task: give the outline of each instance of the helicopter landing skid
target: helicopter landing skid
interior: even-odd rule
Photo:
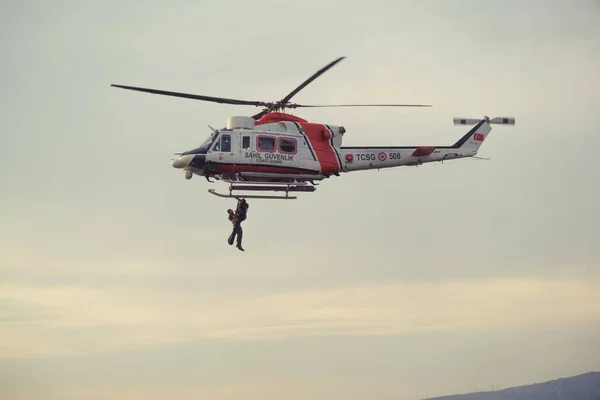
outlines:
[[[252,195],[243,195],[224,194],[216,192],[215,189],[209,189],[208,192],[216,196],[224,198],[233,198],[237,199],[241,198],[254,199],[272,199],[291,200],[298,198],[295,196],[290,196],[287,194],[284,196],[274,196]]]
[[[255,186],[251,184],[241,185],[240,184],[236,185],[232,183],[229,187],[229,194],[217,193],[215,189],[208,189],[209,193],[220,197],[231,198],[239,198],[270,199],[278,199],[287,200],[296,199],[296,196],[290,196],[290,192],[313,192],[317,189],[313,186],[308,186],[288,184],[284,186],[275,184],[276,185],[271,185],[264,183]],[[235,190],[242,191],[262,191],[285,192],[285,195],[280,196],[266,195],[235,195],[231,192]]]

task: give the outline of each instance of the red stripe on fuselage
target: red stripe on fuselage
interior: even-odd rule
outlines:
[[[335,151],[332,146],[330,140],[327,136],[333,134],[325,125],[306,122],[300,122],[300,123],[312,147],[316,157],[320,164],[322,175],[328,175],[338,173],[340,170],[340,166]]]

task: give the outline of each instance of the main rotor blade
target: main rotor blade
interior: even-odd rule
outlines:
[[[252,116],[253,119],[257,120],[259,119],[266,114],[270,112],[268,111],[270,110],[266,109]]]
[[[138,91],[146,92],[154,94],[167,95],[172,96],[213,102],[220,103],[242,105],[265,106],[269,104],[261,101],[250,101],[218,97],[199,95],[174,92],[143,88],[127,86],[117,85],[113,84],[110,86],[114,87]]]
[[[340,57],[327,65],[318,71],[305,81],[299,86],[282,99],[281,102],[283,104],[287,103],[290,99],[310,83],[322,74],[346,57]]]
[[[356,104],[334,105],[310,105],[292,104],[285,107],[292,108],[301,108],[299,107],[307,108],[330,107],[432,107],[432,105],[396,104]]]

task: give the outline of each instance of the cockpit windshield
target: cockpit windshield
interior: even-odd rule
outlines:
[[[197,148],[189,151],[183,152],[182,155],[193,154],[206,154],[209,148],[214,141],[219,132],[215,131]]]
[[[202,148],[206,148],[207,149],[210,145],[215,137],[218,133],[219,132],[214,132],[198,147]]]

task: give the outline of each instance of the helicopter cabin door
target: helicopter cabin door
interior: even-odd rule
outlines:
[[[239,158],[238,162],[241,164],[245,164],[247,165],[252,164],[253,156],[254,149],[252,145],[253,143],[253,134],[250,130],[250,132],[242,132],[240,136],[239,145],[240,150],[239,153]]]
[[[222,131],[217,138],[208,153],[212,153],[218,163],[232,166],[238,164],[240,161],[240,133],[229,131]]]

